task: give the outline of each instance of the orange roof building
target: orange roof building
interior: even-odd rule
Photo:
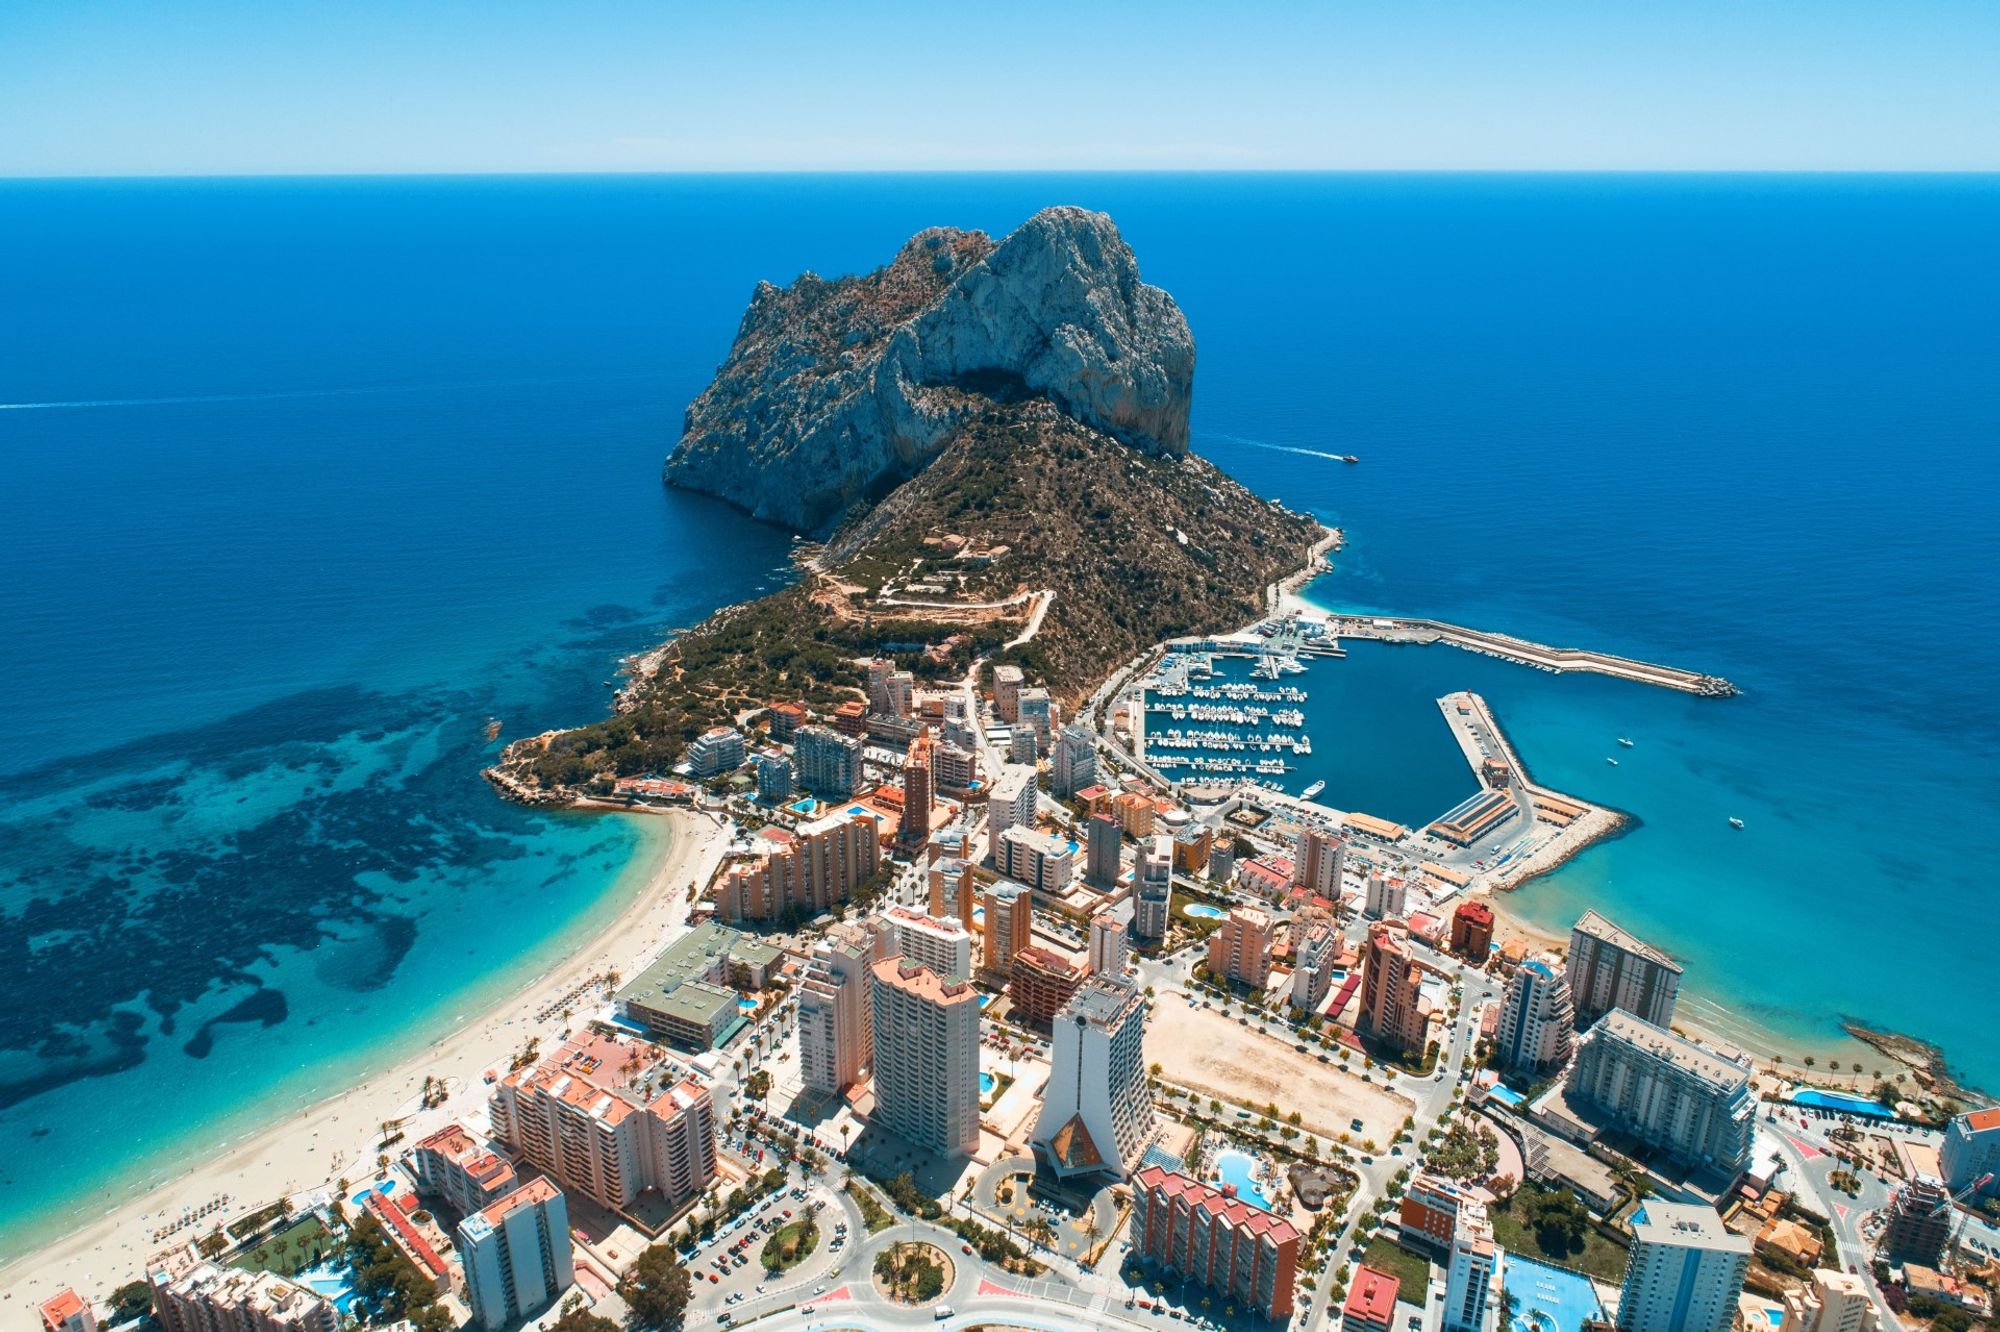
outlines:
[[[1218,1190],[1190,1177],[1154,1165],[1133,1176],[1131,1243],[1138,1250],[1192,1281],[1255,1309],[1275,1322],[1285,1322],[1293,1310],[1300,1234],[1290,1222],[1235,1197],[1233,1189]]]

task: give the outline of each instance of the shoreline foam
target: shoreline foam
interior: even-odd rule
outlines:
[[[229,1193],[231,1203],[214,1215],[217,1223],[287,1193],[300,1198],[345,1176],[354,1187],[374,1176],[379,1128],[384,1121],[401,1120],[406,1143],[485,1104],[484,1072],[504,1062],[532,1036],[550,1043],[567,1024],[558,1011],[563,1000],[609,969],[632,976],[688,916],[688,882],[700,883],[728,843],[712,820],[695,812],[672,811],[665,838],[655,823],[645,837],[654,850],[643,866],[643,885],[590,935],[533,976],[507,986],[479,1011],[365,1079],[226,1144],[223,1149],[89,1221],[0,1261],[0,1311],[31,1317],[34,1304],[67,1284],[96,1297],[142,1275],[143,1262],[163,1245],[150,1239],[161,1220]],[[417,1109],[425,1077],[446,1078],[450,1091],[442,1106]],[[202,1231],[191,1226],[179,1235],[190,1240]],[[559,1007],[550,1018],[539,1014],[553,1004]]]

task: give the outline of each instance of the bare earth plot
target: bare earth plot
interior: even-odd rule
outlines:
[[[1300,1113],[1304,1127],[1330,1137],[1349,1131],[1356,1142],[1368,1137],[1386,1146],[1412,1110],[1412,1102],[1380,1086],[1294,1050],[1290,1045],[1242,1026],[1212,1010],[1190,1009],[1176,998],[1167,998],[1150,1015],[1146,1035],[1146,1058],[1161,1065],[1164,1077],[1213,1096],[1259,1107],[1275,1102],[1283,1114]],[[1360,1118],[1364,1129],[1354,1132],[1351,1121]]]

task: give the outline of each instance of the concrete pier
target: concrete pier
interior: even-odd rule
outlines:
[[[1415,644],[1443,643],[1466,650],[1553,672],[1582,671],[1604,674],[1645,684],[1674,689],[1705,697],[1732,697],[1739,692],[1733,684],[1721,677],[1653,664],[1591,650],[1549,646],[1510,636],[1421,618],[1334,615],[1327,618],[1327,632],[1338,637]]]

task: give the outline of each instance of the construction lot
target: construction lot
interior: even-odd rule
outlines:
[[[1337,1062],[1321,1063],[1314,1053],[1300,1053],[1291,1045],[1208,1009],[1190,1008],[1176,996],[1156,1005],[1146,1030],[1146,1059],[1161,1066],[1163,1077],[1216,1098],[1258,1108],[1275,1102],[1283,1117],[1298,1111],[1304,1128],[1334,1139],[1346,1132],[1356,1144],[1366,1139],[1387,1146],[1412,1111],[1412,1102],[1383,1087],[1379,1070],[1371,1083],[1354,1073],[1343,1072]]]

